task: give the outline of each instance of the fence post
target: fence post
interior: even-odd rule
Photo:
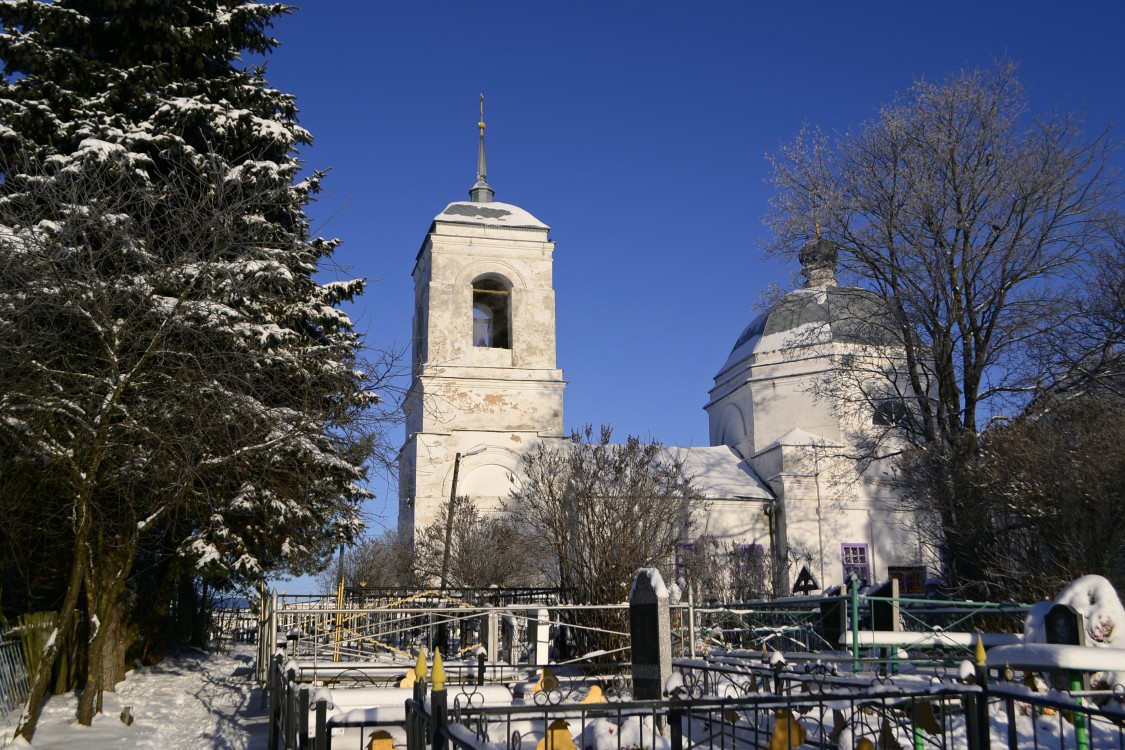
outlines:
[[[424,750],[427,741],[423,736],[424,724],[419,712],[424,704],[426,680],[428,669],[426,662],[424,649],[420,649],[414,669],[415,676],[412,700],[406,701],[406,718],[407,746],[408,750]]]
[[[696,623],[694,602],[694,598],[692,589],[689,585],[688,590],[688,611],[689,615],[688,620],[689,654],[693,660],[696,656]]]
[[[673,706],[669,711],[669,721],[671,750],[683,750],[682,717],[682,709],[677,706]]]
[[[514,652],[516,639],[514,617],[510,612],[504,612],[501,617],[500,633],[501,651],[504,661],[509,664],[514,664],[516,660]]]
[[[327,704],[326,700],[322,699],[317,701],[316,706],[315,729],[315,738],[314,742],[315,750],[326,750],[328,744],[327,735]]]
[[[428,671],[428,667],[424,648],[420,648],[414,669],[415,675],[413,698],[420,703],[424,702],[425,692],[425,684]]]
[[[300,750],[307,750],[309,731],[309,709],[310,705],[309,696],[309,690],[307,686],[302,686],[298,694],[298,730],[297,745]]]
[[[272,664],[268,677],[269,707],[269,721],[268,746],[270,750],[277,750],[278,744],[279,694],[281,687],[282,656],[279,654],[273,657]]]
[[[478,671],[476,684],[479,686],[483,686],[485,681],[486,657],[484,653],[478,653]]]
[[[853,577],[851,581],[850,595],[851,597],[851,620],[850,624],[851,628],[853,667],[853,673],[860,673],[859,642],[859,580]]]
[[[284,727],[284,747],[288,750],[297,750],[297,724],[296,709],[294,705],[295,699],[293,688],[296,676],[295,669],[289,669],[287,673],[284,694],[284,704],[285,719],[283,723]]]
[[[482,625],[486,630],[483,640],[485,645],[488,661],[494,664],[499,661],[498,654],[498,636],[497,613],[495,609],[489,607],[484,618],[482,618]]]
[[[970,735],[970,744],[971,750],[989,750],[991,737],[988,706],[988,679],[985,650],[982,636],[978,634],[975,652],[975,682],[981,689],[979,696],[975,696],[975,702],[973,714],[974,720]]]
[[[658,701],[662,696],[664,686],[671,674],[671,648],[669,596],[659,571],[655,568],[638,569],[630,594],[630,627],[632,672],[634,695],[637,700],[653,699]]]
[[[432,750],[445,750],[447,745],[443,730],[447,720],[447,702],[446,677],[442,662],[440,652],[435,654],[432,675],[431,706],[432,734]]]
[[[278,595],[276,590],[271,590],[271,597],[269,627],[269,647],[267,654],[271,655],[276,652],[277,648],[278,616]]]
[[[1009,696],[1006,700],[1006,706],[1008,721],[1008,740],[1009,750],[1018,750],[1019,745],[1018,740],[1018,734],[1016,724],[1016,717],[1015,700]]]
[[[921,703],[916,700],[911,703],[912,723],[912,737],[914,750],[924,750],[925,744],[925,739],[920,720],[920,710]]]

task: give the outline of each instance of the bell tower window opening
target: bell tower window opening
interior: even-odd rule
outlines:
[[[473,330],[473,346],[477,347],[511,349],[511,334],[510,330],[511,310],[511,289],[504,281],[494,278],[482,278],[473,282],[473,303],[472,308]]]

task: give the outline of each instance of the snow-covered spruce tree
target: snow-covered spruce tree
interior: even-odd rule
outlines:
[[[262,69],[242,65],[241,52],[266,53],[276,44],[265,31],[288,7],[229,0],[8,0],[0,3],[0,57],[5,65],[0,91],[0,444],[5,506],[35,507],[35,478],[62,496],[49,498],[54,514],[20,533],[70,541],[70,570],[57,604],[60,627],[32,680],[32,694],[17,733],[31,738],[50,669],[77,607],[86,612],[89,668],[78,719],[87,724],[123,671],[129,577],[139,548],[171,550],[203,571],[250,578],[278,568],[299,569],[358,530],[357,502],[370,444],[357,426],[370,402],[367,376],[358,365],[359,341],[339,304],[361,291],[361,282],[318,283],[313,277],[337,243],[311,236],[304,208],[319,186],[319,174],[300,182],[295,148],[311,139],[297,124],[293,99],[267,86]]]

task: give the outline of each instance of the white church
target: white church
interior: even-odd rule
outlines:
[[[816,580],[803,590],[827,589],[853,577],[868,583],[897,577],[902,592],[920,592],[925,579],[937,571],[914,533],[910,517],[899,510],[882,461],[859,465],[848,457],[855,439],[891,416],[879,409],[834,410],[814,395],[841,355],[860,348],[849,329],[882,310],[875,295],[834,282],[835,251],[820,241],[800,255],[807,282],[749,324],[717,371],[706,405],[711,447],[667,447],[668,456],[682,462],[706,501],[697,533],[736,550],[754,551],[780,563],[780,586],[792,586],[803,567]],[[564,378],[557,365],[553,249],[548,226],[519,206],[494,201],[486,176],[482,117],[477,181],[467,201],[452,202],[435,217],[416,258],[411,387],[406,406],[406,438],[400,453],[399,529],[411,538],[431,523],[453,492],[484,508],[497,508],[520,474],[521,455],[540,441],[568,442],[563,423]]]

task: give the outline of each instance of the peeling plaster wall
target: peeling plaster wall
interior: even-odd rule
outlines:
[[[406,405],[407,438],[401,453],[400,529],[416,533],[433,521],[441,504],[450,497],[457,452],[464,454],[458,473],[457,495],[467,495],[486,509],[495,509],[510,492],[523,453],[542,440],[562,440],[564,377],[556,366],[555,307],[552,266],[554,245],[545,226],[519,227],[442,220],[443,214],[435,221],[420,250],[414,272],[416,302],[411,386]],[[473,347],[473,282],[481,278],[503,279],[509,287],[511,348]]]

